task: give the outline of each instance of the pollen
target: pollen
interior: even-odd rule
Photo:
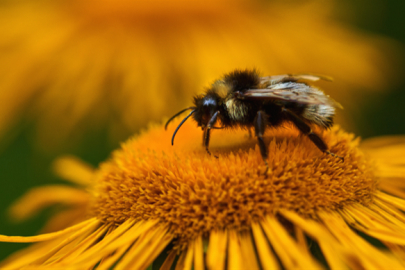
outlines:
[[[174,147],[170,142],[176,123],[170,125],[167,131],[160,125],[151,126],[148,130],[122,144],[122,148],[114,152],[109,160],[100,166],[92,192],[94,196],[90,207],[93,216],[106,223],[119,225],[129,219],[137,221],[146,220],[156,220],[168,226],[173,237],[179,239],[180,245],[216,230],[225,229],[248,230],[254,222],[259,222],[269,215],[275,215],[282,211],[290,211],[307,218],[318,219],[316,212],[320,210],[328,212],[343,209],[353,204],[369,205],[373,200],[377,184],[373,165],[358,148],[358,139],[336,127],[326,131],[317,130],[318,134],[323,138],[333,153],[344,157],[344,161],[321,152],[307,137],[302,135],[295,128],[270,129],[264,134],[269,153],[268,163],[269,169],[265,175],[266,166],[262,159],[256,138],[249,138],[247,130],[213,130],[209,155],[201,144],[202,132],[191,120],[184,124],[177,135]]]

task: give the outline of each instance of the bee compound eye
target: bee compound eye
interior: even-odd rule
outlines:
[[[210,97],[206,97],[203,101],[203,106],[206,107],[213,107],[217,106],[217,102],[214,98]]]

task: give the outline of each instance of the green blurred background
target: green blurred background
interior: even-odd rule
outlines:
[[[360,131],[360,136],[365,138],[383,135],[405,134],[405,64],[405,60],[404,55],[398,55],[398,67],[399,71],[398,74],[403,82],[396,86],[376,95],[364,96],[366,103],[361,109],[360,113],[353,116],[356,123]],[[369,32],[381,34],[394,39],[404,46],[405,42],[405,1],[398,0],[378,1],[352,0],[354,1],[344,1],[348,8],[345,10],[350,10],[351,16],[351,23],[358,28]]]
[[[0,207],[0,234],[11,235],[33,235],[38,232],[47,216],[51,215],[53,210],[48,210],[36,217],[21,224],[13,224],[7,217],[7,207],[16,199],[31,187],[54,183],[61,183],[60,179],[53,174],[51,168],[52,161],[61,154],[72,154],[95,166],[107,158],[112,150],[119,147],[119,142],[110,142],[107,128],[92,129],[77,143],[72,145],[66,144],[58,153],[42,151],[37,148],[35,141],[35,124],[25,119],[5,135],[0,146],[0,172],[1,176]],[[338,5],[342,5],[335,15],[337,19],[367,32],[379,34],[396,40],[400,46],[405,46],[405,0],[378,0],[371,1],[361,0],[341,1]],[[370,94],[363,93],[360,98],[365,100],[362,107],[353,116],[353,121],[357,127],[359,135],[364,138],[390,134],[405,134],[405,79],[401,83],[383,91]],[[8,244],[0,243],[0,260],[12,252],[24,246],[24,244]],[[405,77],[404,66],[405,60],[403,55],[398,55],[397,64],[394,68],[399,69],[398,76]]]

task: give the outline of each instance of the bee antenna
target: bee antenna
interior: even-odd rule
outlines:
[[[172,141],[171,142],[173,146],[174,144],[174,139],[177,132],[182,125],[196,110],[196,108],[192,107],[190,107],[194,109],[183,119],[174,132],[172,137]],[[182,112],[185,111],[184,109]],[[177,115],[180,114],[179,112]],[[190,109],[189,107],[188,109]]]
[[[168,120],[165,125],[165,130],[167,130],[167,127],[170,122],[175,118],[184,112],[191,109],[195,110],[197,108],[195,107],[190,107],[185,109],[184,109],[177,113]],[[189,117],[188,115],[187,119]]]

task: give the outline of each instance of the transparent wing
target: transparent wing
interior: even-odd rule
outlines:
[[[308,74],[284,74],[280,75],[262,77],[260,79],[262,84],[267,84],[271,85],[284,82],[295,82],[300,80],[313,81],[323,80],[328,81],[332,81],[334,80],[330,77],[322,75]]]
[[[328,105],[342,108],[342,106],[320,90],[303,83],[288,82],[284,82],[267,86],[266,88],[260,89],[249,89],[243,92],[238,92],[237,98],[242,99],[256,99],[292,102],[304,104],[322,105]]]

